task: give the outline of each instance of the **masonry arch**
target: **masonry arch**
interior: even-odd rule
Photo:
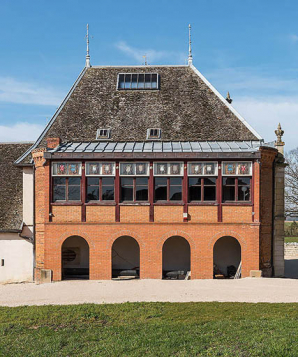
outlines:
[[[189,242],[185,238],[181,236],[170,236],[164,243],[162,247],[162,273],[163,279],[184,279],[187,273],[187,272],[191,270],[191,250]]]
[[[89,245],[85,239],[80,236],[71,236],[65,239],[61,247],[62,273],[62,279],[89,279]]]
[[[112,258],[112,278],[128,277],[135,278],[140,278],[140,248],[139,244],[136,239],[130,236],[121,236],[116,239],[113,243],[111,250]]]
[[[241,246],[238,240],[231,236],[223,236],[216,241],[213,247],[213,258],[214,278],[233,278],[238,268],[241,261]]]

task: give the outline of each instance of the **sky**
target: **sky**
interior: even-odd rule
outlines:
[[[279,122],[285,132],[284,139],[287,151],[298,147],[298,0],[253,0],[247,1],[231,0],[227,1],[217,0],[112,0],[50,0],[0,0],[0,141],[34,141],[51,118],[85,65],[86,45],[85,38],[87,22],[90,28],[90,45],[91,65],[143,65],[143,54],[147,55],[147,64],[185,64],[188,56],[188,23],[192,25],[193,64],[224,97],[229,90],[235,108],[267,142],[275,140],[274,132]]]

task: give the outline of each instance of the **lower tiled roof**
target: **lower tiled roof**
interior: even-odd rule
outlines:
[[[32,143],[0,143],[0,173],[1,171],[0,180],[0,232],[6,232],[19,230],[22,222],[23,204],[23,172],[21,168],[14,166],[14,161],[25,151],[32,146]]]

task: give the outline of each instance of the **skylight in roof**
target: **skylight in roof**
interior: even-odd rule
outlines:
[[[117,89],[122,90],[146,90],[159,89],[159,75],[156,73],[127,73],[125,74],[118,74],[118,76]]]

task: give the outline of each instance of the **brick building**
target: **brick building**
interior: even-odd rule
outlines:
[[[243,278],[261,270],[264,276],[283,276],[283,204],[284,164],[281,139],[274,145],[266,145],[261,137],[234,109],[229,98],[223,98],[194,66],[190,55],[188,66],[136,66],[114,67],[91,66],[88,57],[86,65],[63,102],[34,145],[14,163],[21,167],[31,168],[34,185],[34,206],[35,280],[42,280],[45,274],[50,272],[54,281],[74,277],[105,279],[126,275],[157,279],[184,276],[190,271],[192,279],[234,276],[237,268]]]

